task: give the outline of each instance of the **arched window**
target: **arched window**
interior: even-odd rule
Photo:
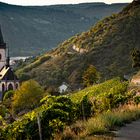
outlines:
[[[8,86],[8,90],[13,90],[13,85],[10,83]]]
[[[17,90],[18,88],[18,84],[17,82],[15,86],[16,88]]]
[[[2,84],[2,92],[6,91],[5,90],[5,86],[6,85]]]

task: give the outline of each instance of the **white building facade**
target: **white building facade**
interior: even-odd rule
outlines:
[[[64,81],[60,87],[59,85],[59,91],[60,93],[64,93],[68,91],[68,86]]]

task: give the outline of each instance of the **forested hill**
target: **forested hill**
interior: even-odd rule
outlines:
[[[47,87],[50,86],[58,86],[64,81],[74,86],[82,83],[82,75],[85,70],[90,64],[94,65],[101,74],[102,80],[108,79],[115,76],[123,76],[132,73],[134,69],[132,69],[132,64],[130,56],[130,52],[131,52],[133,48],[138,47],[139,49],[140,39],[139,41],[140,31],[140,2],[136,1],[126,7],[118,14],[113,15],[102,20],[88,30],[88,31],[78,35],[74,36],[68,40],[67,40],[61,44],[54,50],[37,59],[36,61],[18,70],[17,72],[21,78],[33,78],[40,82],[43,85]],[[85,51],[80,53],[78,48],[82,49]]]
[[[2,3],[0,3],[0,22],[4,36],[5,39],[7,43],[10,48],[10,52],[12,56],[16,56],[23,55],[21,56],[33,55],[37,55],[57,46],[57,44],[63,41],[73,35],[80,32],[85,31],[92,25],[93,25],[100,19],[113,13],[120,11],[126,4],[116,4],[108,5],[104,3],[88,3],[73,5],[65,5],[43,6],[35,6],[31,7],[10,5]]]

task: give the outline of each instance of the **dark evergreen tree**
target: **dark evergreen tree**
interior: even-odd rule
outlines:
[[[139,50],[136,48],[134,48],[131,53],[132,62],[132,66],[133,68],[140,67],[140,50]]]

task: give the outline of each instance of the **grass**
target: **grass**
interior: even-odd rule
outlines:
[[[114,130],[118,127],[125,125],[126,123],[130,123],[130,122],[138,119],[139,117],[140,119],[140,108],[137,106],[130,105],[132,106],[125,105],[127,106],[120,107],[119,109],[111,111],[105,112],[101,114],[97,115],[97,116],[90,119],[86,122],[86,128],[88,133],[87,133],[88,135],[95,134],[102,134],[112,131],[110,130]]]
[[[127,123],[129,123],[140,118],[140,108],[139,106],[131,105],[125,105],[123,106],[122,106],[117,109],[110,111],[104,112],[95,116],[91,117],[89,120],[85,121],[78,121],[74,124],[70,126],[66,129],[64,131],[62,135],[61,133],[61,137],[65,138],[70,137],[71,137],[71,139],[79,138],[83,138],[83,139],[88,137],[92,137],[96,135],[108,135],[112,136],[116,135],[111,131],[118,129],[118,127],[122,127],[123,126]],[[77,131],[75,131],[76,129]],[[78,133],[76,132],[78,131]]]

